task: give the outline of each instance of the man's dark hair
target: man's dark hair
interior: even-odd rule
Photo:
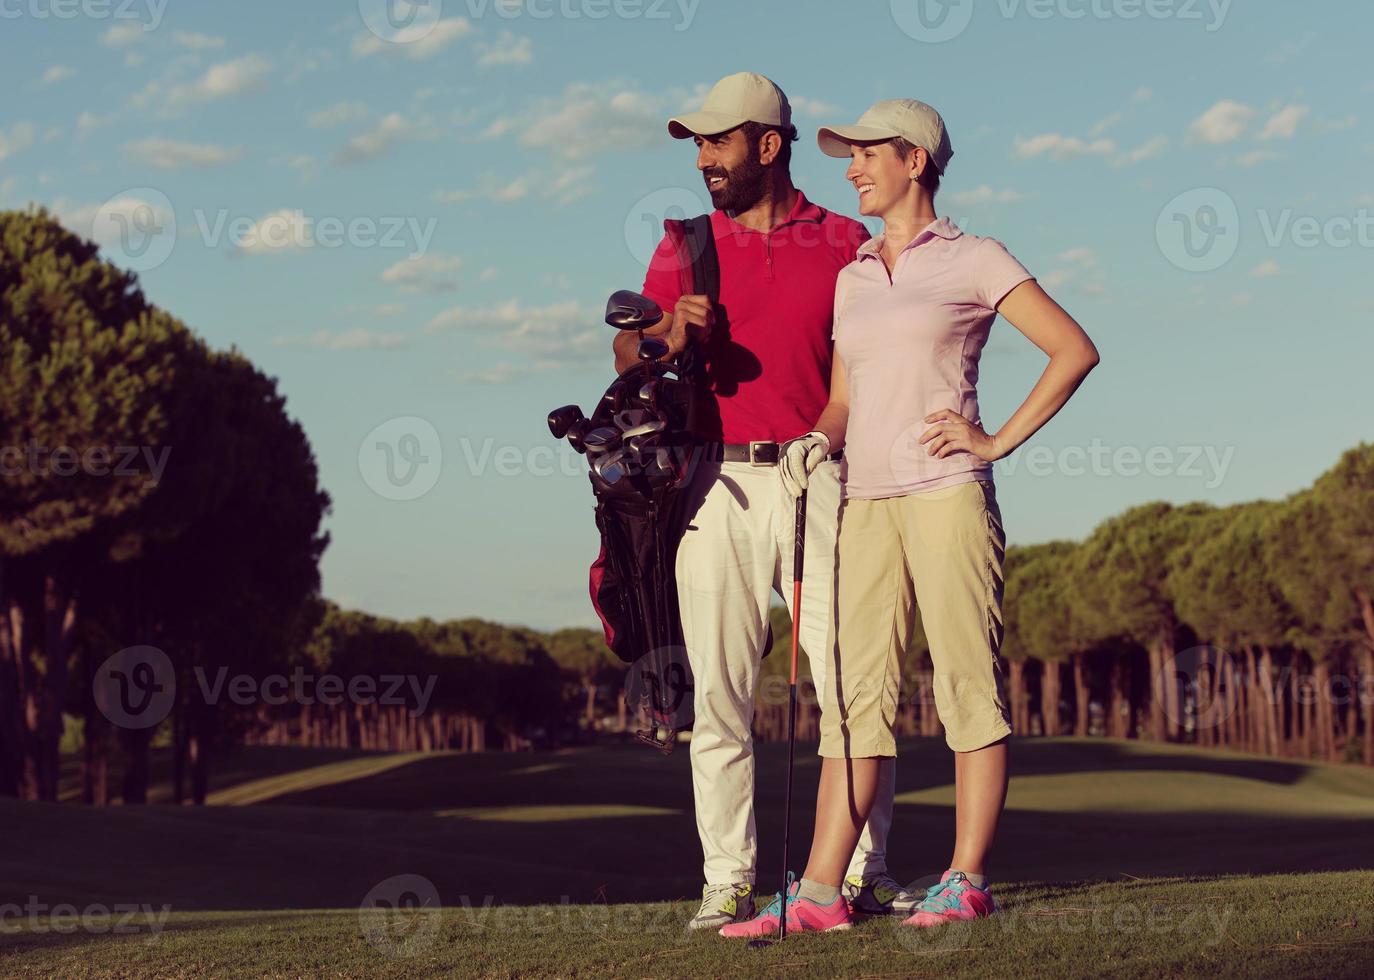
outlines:
[[[760,138],[770,130],[777,132],[783,141],[774,165],[781,167],[784,172],[790,173],[790,164],[792,149],[791,144],[799,139],[796,126],[780,126],[749,121],[740,127],[751,148],[750,153],[755,158],[758,154],[757,148]]]

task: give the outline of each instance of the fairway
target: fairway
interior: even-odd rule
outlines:
[[[13,975],[370,975],[636,975],[732,974],[788,964],[810,975],[1178,975],[1369,976],[1374,962],[1374,799],[1374,771],[1124,741],[1041,739],[1015,743],[1013,779],[993,869],[1001,915],[933,936],[872,921],[846,935],[792,939],[785,949],[750,951],[716,937],[681,933],[701,885],[686,752],[665,759],[638,747],[576,748],[549,754],[394,755],[256,747],[226,760],[206,808],[162,806],[93,808],[0,801],[8,845],[0,859],[7,902],[170,910],[159,926],[134,916],[138,935],[4,924],[0,972]],[[903,882],[924,878],[946,866],[952,833],[952,763],[942,740],[914,739],[902,742],[890,865]],[[759,746],[760,889],[777,889],[782,795],[782,745]],[[404,874],[423,878],[421,911],[358,913],[367,895]],[[799,819],[793,831],[798,864],[807,841],[818,760],[805,750],[798,763]]]

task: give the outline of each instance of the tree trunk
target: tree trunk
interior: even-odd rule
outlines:
[[[1156,741],[1164,741],[1166,737],[1165,709],[1166,701],[1162,654],[1161,646],[1157,642],[1150,644],[1147,649],[1150,680],[1148,707],[1150,738]]]
[[[1175,659],[1176,652],[1172,630],[1166,630],[1161,635],[1160,664],[1165,696],[1164,709],[1166,714],[1167,730],[1167,739],[1174,741],[1181,740],[1183,728],[1183,716],[1181,706],[1181,695]]]
[[[94,699],[88,697],[83,727],[82,798],[84,803],[95,806],[104,806],[108,804],[108,785],[109,727],[107,719],[94,703]]]
[[[1361,682],[1359,699],[1363,708],[1364,722],[1363,741],[1363,758],[1365,765],[1374,766],[1374,648],[1363,651],[1363,677]]]
[[[584,715],[587,732],[595,732],[596,724],[596,699],[597,687],[590,675],[582,678],[585,692]]]
[[[1109,700],[1107,730],[1108,736],[1116,738],[1129,738],[1130,714],[1129,698],[1125,689],[1126,679],[1126,665],[1119,656],[1113,656],[1109,678]]]
[[[1281,756],[1284,733],[1284,694],[1274,682],[1272,653],[1267,645],[1261,645],[1261,654],[1259,666],[1259,676],[1261,699],[1261,735],[1264,745],[1261,751],[1274,756]]]
[[[65,723],[63,710],[66,703],[69,661],[77,614],[77,601],[66,579],[53,570],[45,574],[43,599],[44,617],[45,686],[40,723],[41,741],[39,765],[40,778],[39,795],[42,800],[53,802],[57,801],[61,767],[60,748]]]
[[[1042,727],[1046,736],[1052,737],[1060,734],[1060,694],[1061,690],[1060,671],[1060,663],[1053,661],[1047,661],[1042,664],[1041,702]]]
[[[1025,673],[1025,661],[1020,659],[1008,659],[1009,694],[1013,719],[1013,728],[1019,735],[1029,735],[1029,726],[1026,706]]]
[[[146,803],[149,777],[149,750],[152,733],[152,729],[126,729],[121,731],[121,739],[125,752],[125,766],[122,784],[122,802],[126,805],[141,805]]]
[[[22,730],[20,726],[20,695],[22,680],[19,641],[13,630],[13,614],[17,609],[13,602],[14,561],[0,558],[0,795],[19,796],[23,749]]]
[[[1089,715],[1090,693],[1086,680],[1084,664],[1084,655],[1080,652],[1076,652],[1071,656],[1073,680],[1075,691],[1075,714],[1074,735],[1078,737],[1087,737],[1089,729]]]

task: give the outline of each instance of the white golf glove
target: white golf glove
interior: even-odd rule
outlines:
[[[825,434],[817,430],[788,441],[781,446],[778,464],[781,478],[789,494],[797,499],[808,486],[810,475],[830,453],[830,442]]]

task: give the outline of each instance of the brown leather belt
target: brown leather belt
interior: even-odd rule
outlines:
[[[780,454],[780,443],[765,441],[757,441],[744,444],[709,443],[703,447],[703,460],[709,462],[744,462],[756,466],[777,466]],[[836,460],[842,458],[842,450],[831,455],[827,459]]]

